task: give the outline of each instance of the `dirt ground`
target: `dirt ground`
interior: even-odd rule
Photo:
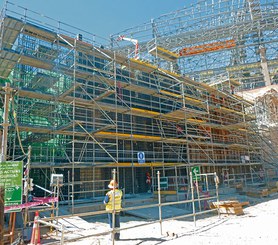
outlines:
[[[230,245],[251,245],[255,244],[272,245],[278,244],[278,197],[277,195],[269,199],[263,199],[261,203],[244,208],[244,215],[237,216],[233,215],[221,215],[219,219],[217,214],[209,216],[205,218],[197,218],[196,227],[194,225],[193,218],[181,221],[176,220],[166,221],[162,223],[162,236],[159,223],[157,223],[121,231],[121,241],[115,241],[115,244],[124,245],[147,244],[151,245],[160,244],[165,244],[169,245],[173,244],[202,245],[208,244],[219,245]],[[67,232],[65,239],[87,236],[108,230],[108,226],[106,218],[101,219],[103,220],[97,221],[87,219],[84,227]],[[110,235],[102,235],[98,236],[88,237],[84,239],[73,242],[65,242],[65,244],[77,245],[113,244],[109,239]],[[121,216],[121,228],[136,226],[143,224],[147,224],[147,222],[131,216]],[[72,223],[77,225],[77,220]]]

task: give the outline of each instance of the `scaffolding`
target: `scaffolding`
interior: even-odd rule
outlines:
[[[273,84],[277,84],[277,73],[278,37],[277,33],[278,7],[278,0],[196,0],[192,5],[161,16],[143,24],[125,30],[112,36],[111,47],[115,50],[126,55],[130,52],[131,47],[118,42],[117,43],[116,36],[123,35],[138,39],[140,46],[140,56],[145,59],[154,61],[165,67],[177,66],[176,70],[190,77],[196,81],[209,83],[214,82],[215,76],[224,75],[231,79],[239,81],[241,85],[238,89],[238,91],[252,89]],[[165,60],[165,55],[171,58]]]
[[[152,55],[153,59],[143,60],[144,43],[140,44],[140,59],[129,58],[129,54],[124,54],[110,48],[108,40],[46,17],[34,12],[8,2],[1,14],[0,73],[2,88],[2,103],[5,104],[6,84],[10,84],[11,103],[6,101],[9,105],[9,121],[7,145],[7,152],[2,152],[8,160],[25,159],[27,148],[32,147],[31,165],[33,170],[34,182],[45,180],[45,188],[51,172],[63,173],[70,189],[72,205],[76,199],[81,198],[92,189],[106,189],[105,180],[111,178],[109,168],[117,168],[117,178],[127,193],[146,192],[145,173],[161,168],[163,176],[183,176],[188,178],[192,166],[200,166],[202,173],[216,172],[220,177],[223,168],[229,169],[235,173],[252,173],[252,169],[259,169],[264,164],[259,139],[253,129],[255,117],[253,103],[235,94],[233,89],[219,89],[219,84],[224,88],[232,84],[236,86],[244,83],[240,77],[230,75],[214,83],[201,83],[197,80],[190,78],[190,74],[180,67],[180,63],[185,62],[191,66],[186,60],[187,56],[178,59],[172,41],[168,41],[169,34],[161,32],[156,34],[156,38],[145,43],[145,51],[147,55]],[[195,47],[202,45],[193,36],[191,40]],[[194,67],[201,70],[202,64],[197,62]],[[138,153],[144,153],[144,159],[139,159]],[[91,181],[91,184],[80,185],[83,181]],[[91,191],[91,196],[104,194]],[[147,48],[147,44],[152,44],[152,49]],[[3,135],[8,131],[3,126]],[[269,9],[269,13],[274,15],[273,9]],[[216,51],[227,50],[222,43],[223,48]],[[171,66],[162,65],[171,62]],[[180,10],[183,14],[188,10]],[[189,76],[183,76],[185,71]],[[176,39],[180,35],[175,33]]]

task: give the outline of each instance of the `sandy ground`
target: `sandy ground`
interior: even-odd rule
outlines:
[[[148,244],[152,245],[157,244],[177,245],[178,244],[191,244],[198,245],[202,244],[225,245],[233,244],[248,245],[258,244],[269,245],[274,245],[278,244],[278,198],[277,195],[274,199],[265,201],[256,205],[244,208],[244,215],[237,216],[233,215],[221,215],[219,219],[218,214],[203,218],[198,218],[196,222],[196,228],[192,217],[186,221],[180,221],[176,220],[166,221],[162,223],[162,236],[159,223],[139,227],[121,231],[121,241],[115,241],[115,244],[123,245]],[[65,239],[74,238],[91,235],[108,230],[107,220],[105,218],[100,221],[96,221],[88,219],[86,223],[82,219],[82,229],[77,229],[79,220],[81,222],[81,218],[75,218],[76,220],[71,221],[76,227],[71,231],[67,233]],[[65,244],[76,245],[113,244],[109,239],[110,235],[88,237],[74,242],[65,242]],[[147,224],[147,222],[130,216],[123,216],[121,219],[121,228],[134,226],[142,224]]]

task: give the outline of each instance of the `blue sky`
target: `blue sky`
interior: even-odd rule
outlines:
[[[174,11],[197,1],[198,0],[116,0],[55,0],[9,0],[11,2],[66,23],[103,37],[108,38],[110,34],[113,34],[121,31],[127,28],[141,24],[166,13]],[[4,3],[4,0],[0,0],[1,9]]]

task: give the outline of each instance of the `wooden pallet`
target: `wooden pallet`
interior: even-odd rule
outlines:
[[[219,208],[219,210],[220,214],[237,215],[242,215],[244,214],[242,206],[249,205],[249,202],[240,202],[236,200],[231,200],[229,201],[212,202],[210,203],[210,207],[211,209],[215,209]]]

